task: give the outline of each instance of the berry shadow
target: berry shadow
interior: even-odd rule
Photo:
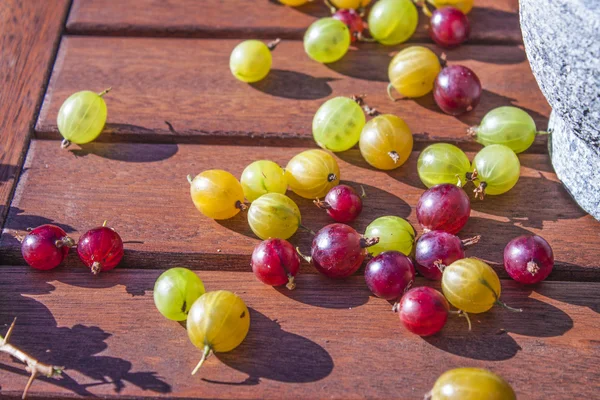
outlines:
[[[204,379],[202,380],[210,383],[228,385],[258,385],[261,378],[288,383],[306,383],[319,381],[329,376],[333,369],[334,365],[333,359],[325,349],[318,344],[302,336],[283,330],[276,320],[272,320],[254,309],[249,309],[252,327],[242,344],[232,351],[227,353],[216,353],[216,357],[226,365],[248,375],[248,378],[241,382],[227,382]]]
[[[15,177],[16,174],[19,169],[16,165],[13,165],[0,163],[0,182],[5,182]]]
[[[579,219],[587,214],[572,199],[562,184],[545,178],[543,174],[539,173],[539,178],[521,176],[515,187],[508,192],[498,196],[487,196],[483,201],[477,200],[472,200],[471,205],[472,209],[481,212],[506,218],[512,223],[518,223],[527,228],[543,229],[545,221],[557,222],[561,220]],[[530,168],[539,169],[535,158],[526,157],[520,157],[522,166]],[[544,206],[536,207],[532,213],[532,195],[535,196],[535,202]]]
[[[80,149],[70,149],[69,151],[77,157],[86,157],[91,154],[103,158],[118,161],[137,163],[144,163],[162,161],[174,156],[178,151],[178,144],[154,144],[132,143],[87,143],[89,144],[78,145]]]
[[[340,74],[354,78],[372,81],[383,82],[389,82],[387,68],[373,68],[374,65],[389,65],[392,57],[390,53],[393,49],[374,43],[357,43],[358,48],[351,47],[341,60],[323,65]],[[369,59],[369,63],[364,61]]]
[[[294,279],[297,285],[295,290],[289,290],[284,287],[280,287],[274,288],[281,294],[293,300],[316,307],[335,309],[345,309],[358,307],[367,303],[371,294],[366,285],[362,285],[357,289],[354,277],[363,275],[364,268],[359,269],[353,276],[341,279],[331,279],[317,272],[311,265],[311,269],[309,273],[302,272]],[[331,293],[337,293],[332,297]]]
[[[118,395],[129,384],[152,392],[165,394],[171,392],[171,386],[160,378],[155,372],[145,371],[134,372],[132,362],[121,358],[97,355],[108,348],[106,340],[112,335],[98,327],[79,324],[69,327],[59,327],[51,312],[46,306],[34,299],[26,296],[28,294],[46,294],[54,290],[53,286],[43,281],[49,274],[44,277],[40,274],[30,274],[23,278],[27,285],[20,285],[21,293],[11,290],[0,291],[0,303],[11,304],[11,316],[6,312],[0,313],[0,325],[3,335],[14,316],[19,316],[10,342],[43,362],[66,367],[60,379],[40,377],[36,379],[68,390],[79,396],[96,397],[88,389],[109,384]],[[25,371],[24,365],[17,361],[0,363],[0,369],[22,376],[23,388],[30,374]],[[87,377],[91,382],[80,384],[70,376],[70,371],[75,371]],[[35,391],[36,382],[33,386]]]
[[[306,100],[311,100],[320,99],[331,95],[332,89],[329,83],[338,79],[328,77],[318,78],[303,73],[292,71],[276,69],[272,69],[266,78],[258,82],[249,84],[255,89],[270,95],[289,99]]]
[[[500,298],[511,306],[524,309],[521,313],[514,312],[495,306],[488,312],[481,314],[469,314],[473,325],[473,330],[469,333],[466,321],[462,318],[451,316],[441,333],[423,339],[432,345],[444,351],[460,356],[478,360],[497,361],[506,360],[515,356],[522,348],[510,334],[541,338],[558,337],[569,331],[573,326],[573,320],[561,310],[547,303],[528,297],[528,293],[518,289],[514,290],[507,290],[506,282],[510,282],[509,287],[518,286],[509,281],[504,281],[505,291]]]
[[[546,297],[565,303],[577,306],[588,308],[596,313],[600,313],[600,291],[597,289],[598,285],[597,271],[594,271],[589,268],[586,269],[572,264],[556,261],[554,265],[560,264],[568,267],[585,269],[587,273],[593,273],[595,276],[595,280],[590,280],[583,278],[581,274],[576,271],[575,277],[579,278],[579,282],[565,282],[559,281],[548,284],[542,282],[535,285],[521,285],[521,290],[525,293],[529,294],[535,292]]]

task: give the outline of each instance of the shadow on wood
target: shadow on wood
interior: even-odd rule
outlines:
[[[93,155],[111,160],[138,163],[143,163],[161,161],[165,160],[175,155],[178,151],[178,144],[165,144],[160,146],[156,146],[145,144],[121,143],[105,143],[101,145],[93,143],[78,145],[80,149],[74,149],[68,150],[77,157],[86,157],[89,155]]]
[[[249,84],[254,88],[262,92],[278,97],[302,100],[309,100],[320,99],[331,95],[332,89],[329,83],[338,79],[326,77],[320,78],[294,71],[276,69],[272,69],[269,73],[266,78],[258,82]],[[274,110],[274,117],[278,110]]]
[[[276,320],[271,320],[260,312],[250,308],[251,328],[247,336],[240,346],[228,353],[215,353],[218,359],[230,367],[247,374],[249,378],[241,382],[224,382],[202,379],[211,383],[230,385],[254,385],[259,384],[261,378],[283,382],[305,383],[318,381],[328,376],[332,371],[334,366],[333,359],[325,349],[318,344],[306,338],[293,333],[284,331]]]
[[[293,300],[316,307],[335,309],[349,309],[360,306],[367,303],[371,294],[366,285],[361,285],[360,289],[356,290],[356,286],[352,285],[353,277],[362,275],[364,270],[363,267],[352,276],[344,279],[332,279],[320,274],[311,274],[308,276],[300,274],[296,277],[295,281],[297,285],[295,290],[289,290],[283,286],[275,288],[281,294]],[[336,293],[333,297],[330,293]],[[352,290],[348,290],[351,286]]]
[[[103,385],[111,385],[115,393],[120,393],[129,383],[142,389],[158,393],[171,393],[171,386],[153,372],[132,372],[132,363],[122,358],[96,355],[107,349],[106,340],[112,335],[98,327],[78,324],[70,328],[57,326],[56,321],[46,306],[36,300],[10,292],[3,292],[1,301],[12,305],[18,315],[17,324],[10,342],[42,361],[54,365],[64,366],[66,370],[59,379],[41,377],[37,379],[62,387],[80,396],[95,396],[87,389]],[[23,386],[29,374],[21,364],[12,364],[1,363],[0,368],[23,376]],[[70,376],[73,370],[95,381],[91,383],[80,384]],[[55,288],[51,285],[41,286],[37,283],[35,293],[40,295],[40,289],[47,289],[48,293]],[[6,319],[8,315],[4,313],[0,325],[11,323]],[[40,330],[40,325],[46,328]]]

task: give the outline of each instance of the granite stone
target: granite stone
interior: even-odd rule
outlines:
[[[526,52],[534,75],[553,112],[549,126],[553,128],[550,145],[552,163],[560,179],[581,207],[600,220],[600,46],[600,0],[520,0],[520,18]]]

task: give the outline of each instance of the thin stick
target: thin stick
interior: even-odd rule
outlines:
[[[110,87],[108,88],[103,91],[97,94],[101,97],[106,94],[112,90],[112,87]]]
[[[31,373],[31,375],[27,383],[23,393],[22,398],[25,399],[28,391],[36,377],[40,374],[49,377],[53,377],[58,376],[62,373],[63,367],[53,366],[42,363],[36,359],[9,343],[8,342],[14,330],[16,322],[16,318],[15,318],[4,337],[0,336],[0,351],[8,354],[27,365],[26,370]]]

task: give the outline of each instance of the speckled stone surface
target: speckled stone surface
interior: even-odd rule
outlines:
[[[600,0],[520,0],[520,16],[525,48],[534,74],[541,89],[555,112],[572,127],[573,133],[583,140],[595,146],[596,151],[600,155]]]
[[[553,115],[549,125],[554,131],[550,145],[552,162],[558,176],[580,206],[600,221],[600,0],[520,0],[520,18],[526,52],[538,84],[553,109]]]
[[[600,158],[594,148],[574,134],[566,123],[554,111],[550,117],[549,126],[550,135],[549,149],[557,176],[581,207],[600,221]]]

